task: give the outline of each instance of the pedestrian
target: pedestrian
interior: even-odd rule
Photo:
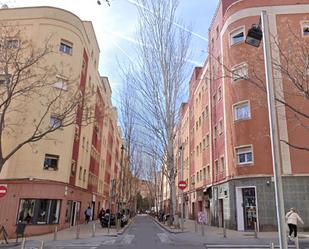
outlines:
[[[85,210],[84,215],[85,213],[85,219],[86,225],[90,220],[91,215],[92,217],[92,210],[90,206],[87,206],[89,207]]]
[[[289,239],[293,239],[297,237],[297,228],[298,222],[302,224],[304,224],[304,223],[300,216],[299,216],[294,208],[290,208],[290,211],[286,214],[286,218],[289,229],[289,236],[288,234]],[[292,233],[294,232],[294,237],[292,237]]]

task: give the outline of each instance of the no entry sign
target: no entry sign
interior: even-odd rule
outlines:
[[[7,185],[5,184],[0,184],[0,198],[5,196],[7,192]]]
[[[186,181],[179,181],[178,183],[178,187],[180,190],[184,190],[187,186],[187,185]]]

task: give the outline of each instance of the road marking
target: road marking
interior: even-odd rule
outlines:
[[[131,243],[135,237],[135,235],[125,235],[125,236],[121,243],[122,245],[126,245],[131,244]]]
[[[108,240],[103,242],[102,245],[113,245],[116,241],[116,239],[111,239],[113,240]]]
[[[167,234],[165,233],[158,233],[157,235],[162,243],[171,243],[171,241]]]

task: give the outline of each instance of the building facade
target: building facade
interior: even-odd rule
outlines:
[[[307,82],[308,72],[307,62],[309,57],[302,49],[309,46],[309,0],[300,1],[290,0],[279,1],[273,0],[262,1],[246,0],[221,0],[209,29],[209,55],[203,67],[196,67],[189,84],[189,101],[180,108],[181,117],[176,129],[175,156],[179,155],[180,145],[184,150],[184,159],[177,162],[177,168],[182,160],[188,185],[185,191],[185,213],[194,219],[199,211],[207,212],[207,222],[212,225],[223,226],[240,231],[253,230],[256,222],[258,230],[275,229],[277,225],[268,112],[266,92],[261,86],[265,86],[265,78],[263,52],[263,43],[258,49],[245,43],[246,35],[252,24],[258,24],[262,9],[266,10],[269,17],[275,92],[277,100],[276,109],[278,124],[280,163],[282,173],[285,208],[295,207],[308,225],[309,195],[309,170],[306,166],[309,162],[308,152],[295,147],[307,148],[308,144],[305,139],[307,133],[308,119],[304,118],[308,113],[308,99],[297,85]]]
[[[82,124],[83,111],[78,109],[75,124],[55,131],[49,135],[48,139],[42,139],[19,150],[5,165],[0,174],[0,185],[7,187],[7,194],[0,199],[0,220],[7,230],[10,236],[14,235],[17,222],[28,222],[25,235],[46,233],[53,231],[56,226],[60,229],[75,225],[84,221],[84,211],[89,205],[92,209],[92,219],[96,219],[101,208],[115,210],[117,205],[120,171],[123,157],[121,156],[122,136],[118,124],[117,109],[112,106],[111,99],[112,91],[107,77],[101,77],[98,72],[99,54],[99,48],[91,22],[83,21],[73,14],[62,9],[47,7],[35,7],[31,8],[0,9],[0,25],[13,27],[13,31],[19,30],[20,37],[31,41],[34,47],[44,47],[47,40],[54,49],[45,62],[47,66],[53,66],[61,69],[61,75],[53,75],[61,81],[62,91],[67,78],[72,78],[81,95],[88,93],[90,97],[84,105],[92,106],[93,122],[87,125]],[[41,110],[41,105],[33,99],[29,103],[25,120],[35,117]],[[8,136],[3,140],[7,149],[16,143],[16,138]],[[29,128],[26,123],[19,129],[23,135]],[[46,123],[51,122],[53,112],[46,116]],[[53,86],[59,88],[59,83]]]

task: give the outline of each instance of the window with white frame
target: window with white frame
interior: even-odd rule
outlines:
[[[58,75],[56,77],[56,81],[53,86],[56,88],[64,90],[67,90],[67,84],[68,80],[65,77]]]
[[[234,31],[230,34],[230,44],[231,46],[242,42],[245,40],[245,31],[244,27],[242,27]]]
[[[237,163],[238,165],[249,164],[253,163],[253,150],[251,145],[249,146],[245,146],[236,148],[235,151],[236,151]]]
[[[232,78],[234,82],[240,80],[244,79],[248,79],[248,65],[245,63],[242,64],[234,67],[233,67],[231,71],[232,71]]]
[[[234,120],[236,121],[241,120],[245,120],[250,118],[251,117],[250,110],[249,102],[247,101],[245,102],[241,102],[243,103],[236,104],[233,106],[234,112]]]
[[[309,38],[309,22],[305,22],[304,24],[303,22],[302,29],[303,36],[308,36]]]

